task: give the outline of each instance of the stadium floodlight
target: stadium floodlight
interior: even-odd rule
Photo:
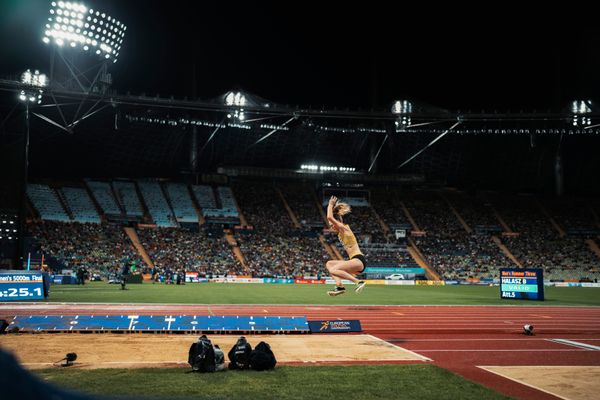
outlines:
[[[406,100],[398,100],[396,101],[395,101],[392,107],[392,113],[397,114],[410,114],[412,111],[412,103]]]
[[[355,172],[356,169],[353,167],[342,167],[322,165],[306,164],[302,164],[300,167],[301,170],[315,173],[322,172],[320,173],[327,172],[341,172],[346,173],[351,172]]]
[[[592,112],[591,104],[592,105],[591,100],[584,101],[583,99],[578,101],[574,101],[571,103],[572,121],[572,126],[582,126],[586,127],[585,129],[593,123],[590,117],[584,115]]]
[[[225,104],[228,106],[245,106],[246,104],[246,99],[244,95],[240,92],[234,93],[235,92],[230,92],[226,95],[225,100]]]
[[[27,69],[21,76],[21,84],[29,86],[22,90],[21,90],[18,97],[20,101],[28,103],[35,103],[40,104],[42,99],[43,90],[48,84],[48,80],[45,74],[41,74],[37,69],[32,73],[30,69]]]
[[[40,104],[42,100],[42,96],[43,90],[39,89],[35,91],[29,91],[21,90],[18,97],[20,101],[27,103],[35,103]]]
[[[109,15],[87,8],[84,4],[72,2],[61,2],[51,2],[50,16],[44,32],[43,42],[47,44],[53,43],[61,47],[67,42],[71,48],[81,46],[85,51],[97,49],[96,54],[101,55],[102,58],[116,62],[125,36],[126,26],[115,18]],[[97,39],[92,41],[91,38]]]
[[[591,107],[591,100],[583,101],[584,100],[581,100],[577,101],[573,101],[571,105],[571,111],[575,114],[585,114],[590,113],[592,112]]]
[[[21,76],[21,83],[32,86],[39,87],[46,87],[48,83],[47,78],[45,74],[41,74],[37,69],[32,73],[30,69],[27,69]]]

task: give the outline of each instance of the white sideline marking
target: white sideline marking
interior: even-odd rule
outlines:
[[[401,350],[413,355],[423,360],[428,361],[433,361],[433,360],[429,358],[417,353],[402,347],[396,345],[374,336],[370,334],[366,334],[364,335],[370,337],[373,339],[384,342],[385,343]]]
[[[418,351],[427,352],[511,352],[515,353],[524,352],[579,352],[588,351],[588,349],[423,349]]]
[[[546,339],[549,341],[572,346],[588,350],[591,350],[600,351],[600,346],[597,346],[585,343],[570,340],[564,339]]]
[[[114,365],[123,364],[175,364],[188,365],[188,362],[176,361],[125,361],[111,362],[105,361],[107,362],[99,362],[98,365],[109,364],[116,364]],[[51,365],[55,365],[58,363],[44,362],[33,362],[31,363],[23,363],[20,365],[27,366],[40,366]]]

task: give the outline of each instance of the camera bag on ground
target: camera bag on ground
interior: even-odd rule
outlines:
[[[202,335],[197,342],[192,344],[190,347],[188,355],[188,362],[192,368],[193,371],[198,372],[215,372],[215,352],[211,341],[204,335]]]
[[[273,369],[277,362],[269,344],[263,341],[261,341],[255,348],[251,353],[250,358],[250,364],[252,369],[259,371]]]
[[[215,356],[215,371],[221,371],[225,370],[225,357],[224,353],[220,348],[217,344],[213,345]]]
[[[249,344],[244,336],[241,336],[236,343],[231,349],[228,353],[228,357],[230,361],[229,368],[232,369],[248,369],[250,366],[250,355],[252,351],[251,345]]]

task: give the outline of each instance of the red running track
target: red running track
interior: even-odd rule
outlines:
[[[399,346],[431,358],[433,363],[512,397],[524,399],[557,399],[557,397],[515,382],[486,371],[477,366],[562,365],[600,365],[600,351],[555,342],[551,339],[565,339],[600,347],[600,307],[488,306],[341,306],[279,305],[201,305],[179,304],[101,304],[5,303],[0,305],[0,316],[8,317],[16,315],[193,315],[257,315],[306,316],[309,320],[322,319],[359,319],[364,331]],[[523,324],[533,324],[535,336],[522,335]]]

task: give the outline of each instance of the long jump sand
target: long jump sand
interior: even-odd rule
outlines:
[[[520,383],[554,395],[561,398],[571,400],[585,400],[598,398],[600,391],[600,366],[521,366],[517,367],[513,366],[486,366],[481,368]]]
[[[198,335],[128,334],[13,334],[0,337],[0,347],[11,351],[25,367],[33,369],[52,367],[52,363],[64,357],[66,353],[74,352],[78,355],[76,366],[83,368],[165,367],[187,366],[188,349],[191,344],[197,340]],[[279,362],[286,363],[372,362],[381,361],[430,361],[427,358],[369,335],[252,335],[246,337],[253,347],[263,340],[270,344]],[[239,336],[221,335],[208,335],[213,343],[219,345],[226,355]]]

